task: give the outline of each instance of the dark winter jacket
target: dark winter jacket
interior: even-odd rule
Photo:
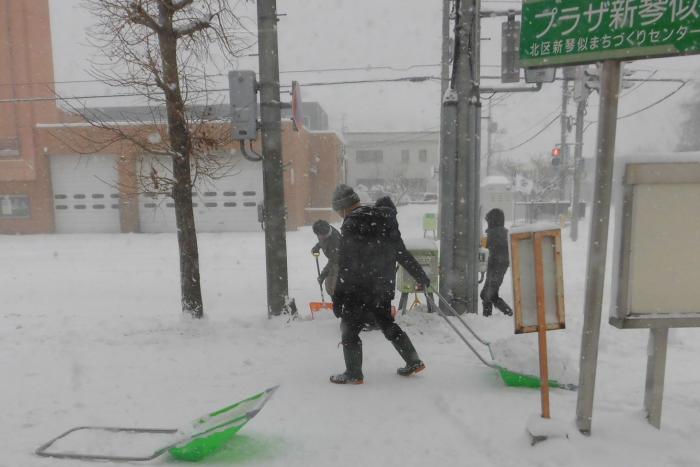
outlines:
[[[487,237],[487,247],[489,251],[488,264],[488,269],[505,271],[509,266],[509,260],[508,231],[504,226],[504,214],[502,210],[498,209],[492,209],[486,215],[486,219],[488,226],[486,231]]]
[[[314,246],[312,250],[317,252],[321,249],[328,260],[327,263],[321,272],[321,277],[326,278],[333,268],[337,268],[341,238],[340,232],[338,230],[331,226],[330,234],[325,239],[319,239],[319,242]]]
[[[366,303],[370,302],[379,303],[392,300],[395,293],[396,262],[402,265],[418,283],[427,287],[431,283],[417,260],[407,251],[401,236],[396,216],[396,208],[389,198],[385,197],[377,201],[376,206],[361,206],[352,211],[345,219],[341,228],[341,244],[339,258],[339,274],[333,299],[334,305],[342,305],[358,301]]]

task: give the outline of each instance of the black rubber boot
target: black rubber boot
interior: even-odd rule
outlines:
[[[508,316],[512,316],[513,312],[509,305],[501,298],[499,296],[494,302],[494,304],[498,310],[500,310],[504,315]]]
[[[362,363],[362,343],[344,344],[343,347],[343,351],[346,367],[346,371],[343,373],[331,376],[329,381],[335,384],[363,384]]]
[[[392,341],[392,343],[406,363],[406,366],[397,369],[397,374],[404,376],[409,376],[425,369],[425,364],[420,359],[408,335],[402,332],[399,336]]]
[[[491,302],[482,302],[483,308],[483,315],[484,317],[488,317],[492,316],[492,308],[493,306]]]

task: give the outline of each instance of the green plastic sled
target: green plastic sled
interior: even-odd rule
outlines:
[[[196,419],[185,428],[179,429],[128,428],[118,427],[82,426],[70,429],[39,447],[36,451],[37,455],[45,457],[69,458],[86,460],[131,461],[146,461],[154,459],[168,451],[175,459],[197,462],[218,451],[226,445],[244,425],[258,413],[279,387],[275,386],[236,403]],[[86,430],[113,433],[127,433],[136,435],[149,434],[157,434],[175,438],[175,441],[157,449],[147,455],[143,456],[81,453],[73,450],[53,451],[49,449],[55,442],[81,430]]]

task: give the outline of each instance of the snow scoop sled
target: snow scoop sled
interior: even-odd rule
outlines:
[[[195,462],[199,461],[223,448],[247,422],[251,420],[258,413],[279,387],[275,386],[236,403],[198,418],[182,429],[129,428],[96,426],[81,426],[70,429],[39,447],[35,452],[38,456],[87,460],[124,461],[146,461],[154,459],[168,451],[175,459]],[[59,440],[70,438],[71,433],[79,432],[106,433],[114,436],[137,435],[161,435],[168,442],[145,455],[117,455],[109,453],[82,453],[72,449],[50,451],[51,446]]]
[[[444,313],[440,307],[434,302],[430,294],[426,293],[426,298],[431,307],[439,314],[454,331],[483,364],[490,368],[497,370],[502,380],[507,386],[518,387],[538,388],[542,385],[539,376],[525,374],[509,370],[502,366],[495,363],[494,355],[489,342],[482,339],[454,309],[445,298],[441,296],[438,292],[431,288],[431,292],[435,294],[444,305],[447,310],[462,323],[476,340],[488,349],[491,361],[485,359],[454,324]],[[574,384],[564,383],[549,379],[549,385],[550,387],[576,391],[578,387]]]

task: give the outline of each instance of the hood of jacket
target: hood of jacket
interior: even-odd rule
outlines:
[[[487,222],[489,229],[497,227],[504,227],[505,218],[504,214],[502,210],[497,208],[493,208],[486,214],[485,218]]]
[[[346,218],[343,225],[343,231],[353,235],[369,238],[376,238],[389,237],[393,231],[398,228],[396,217],[396,210],[393,206],[393,204],[387,197],[388,205],[382,203],[378,206],[361,206],[352,211]]]

